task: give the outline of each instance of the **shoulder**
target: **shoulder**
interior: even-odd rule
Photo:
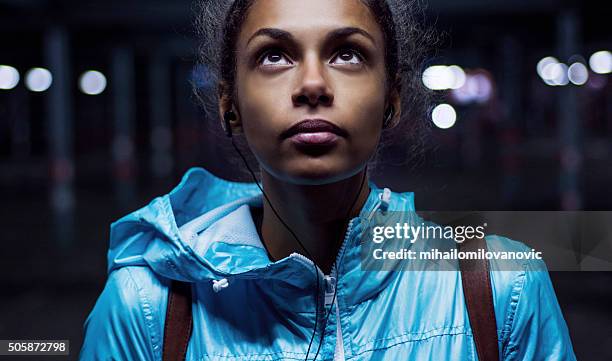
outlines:
[[[498,328],[501,332],[502,340],[507,334],[508,330],[512,323],[518,301],[524,289],[528,267],[527,262],[523,262],[518,260],[508,260],[490,259],[491,281],[494,304],[496,312],[496,319]],[[494,235],[490,235],[485,238],[487,243],[487,250],[490,252],[505,252],[509,254],[519,252],[525,252],[529,249],[525,244],[505,237]]]
[[[163,337],[163,327],[167,298],[167,281],[158,277],[147,267],[131,266],[117,269],[110,273],[104,288],[88,318],[85,323],[85,338],[81,352],[80,359],[105,359],[109,355],[121,355],[121,359],[160,359]]]
[[[523,243],[501,236],[494,235],[486,237],[488,250],[492,252],[504,252],[515,255],[523,253],[515,259],[491,259],[491,280],[498,331],[503,347],[504,359],[539,359],[538,355],[557,355],[559,360],[573,360],[573,352],[567,327],[557,300],[555,292],[545,262],[538,258],[533,258],[532,248]]]
[[[108,291],[109,301],[114,300],[132,312],[141,311],[159,311],[160,306],[164,306],[164,302],[167,295],[168,280],[159,276],[148,267],[136,266],[128,266],[116,270],[110,273],[103,293]],[[154,307],[154,309],[149,308]]]
[[[541,259],[541,255],[537,254],[535,250],[523,243],[502,236],[494,235],[486,236],[487,249],[493,256],[490,260],[491,278],[494,294],[499,301],[517,301],[513,299],[521,295],[528,285],[536,287],[549,284],[550,280],[545,262]]]

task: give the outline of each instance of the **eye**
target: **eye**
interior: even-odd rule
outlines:
[[[263,66],[281,66],[290,65],[291,63],[287,58],[281,51],[273,49],[265,52],[259,59],[259,64]]]
[[[341,49],[331,61],[340,64],[353,64],[357,65],[363,63],[363,58],[359,52],[353,49]]]

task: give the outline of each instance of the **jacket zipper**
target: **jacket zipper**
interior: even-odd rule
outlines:
[[[337,337],[335,349],[334,354],[334,361],[345,361],[344,350],[342,331],[341,327],[339,310],[337,298],[334,301],[336,309],[336,323]]]
[[[312,270],[313,266],[314,265],[317,271],[317,276],[324,280],[323,281],[325,285],[325,307],[331,304],[335,289],[332,287],[328,289],[328,286],[334,284],[336,280],[336,267],[343,256],[350,236],[352,232],[354,223],[360,217],[357,217],[350,220],[342,243],[335,261],[332,267],[331,275],[325,275],[318,266],[316,266],[312,260],[305,256],[296,252],[292,253],[290,257]],[[334,361],[345,361],[344,352],[343,339],[341,327],[337,295],[333,301],[336,309],[336,332],[337,338],[334,353]],[[378,200],[368,216],[368,220],[371,219],[372,215],[376,212],[382,203],[380,196]]]
[[[337,256],[332,266],[331,275],[325,275],[318,266],[315,266],[317,270],[317,276],[324,280],[323,281],[325,286],[324,299],[325,308],[331,304],[333,299],[336,312],[336,333],[337,337],[334,355],[334,361],[345,361],[344,354],[343,342],[339,310],[337,296],[334,299],[335,285],[337,275],[336,269],[344,253],[350,236],[352,232],[354,223],[357,218],[353,218],[349,222],[345,235]],[[313,268],[314,262],[301,254],[294,252],[290,256],[311,269]]]
[[[336,312],[336,344],[334,352],[334,361],[345,361],[342,331],[341,327],[337,293],[336,286],[337,275],[336,273],[337,267],[343,257],[348,240],[352,231],[354,222],[356,218],[352,218],[350,222],[339,252],[332,268],[332,275],[331,280],[333,287],[332,287],[330,296],[333,300]],[[326,295],[326,307],[327,305],[327,293]]]
[[[334,278],[335,280],[336,274],[336,267],[345,250],[347,242],[349,237],[352,232],[353,224],[357,218],[350,219],[350,221],[342,243],[335,261],[332,266],[332,270],[330,275],[325,275],[318,266],[315,266],[317,271],[317,275],[325,282],[327,277]],[[298,261],[305,266],[311,270],[313,269],[314,262],[307,257],[297,252],[290,253],[290,257]]]

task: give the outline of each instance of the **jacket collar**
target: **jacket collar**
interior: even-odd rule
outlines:
[[[255,183],[232,182],[217,177],[202,168],[193,168],[187,172],[180,184],[169,194],[155,199],[147,206],[113,223],[111,227],[111,246],[109,252],[109,271],[127,265],[147,265],[157,273],[167,278],[193,282],[198,282],[215,280],[215,285],[225,278],[225,286],[237,279],[262,279],[286,282],[299,288],[307,288],[315,282],[313,264],[305,257],[296,253],[275,262],[270,262],[254,225],[249,206],[261,207],[263,199],[261,192]],[[368,217],[384,208],[393,211],[414,211],[413,193],[394,193],[387,189],[380,189],[372,181],[368,181],[371,191],[358,217],[353,218],[338,256],[339,287],[354,287],[359,292],[347,292],[348,302],[356,303],[375,294],[390,281],[389,272],[365,272],[360,269],[360,220]]]

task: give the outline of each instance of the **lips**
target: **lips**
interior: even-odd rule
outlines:
[[[283,139],[291,137],[301,133],[329,133],[344,137],[347,135],[345,131],[334,124],[328,121],[321,119],[306,119],[294,125],[283,133],[281,136]]]
[[[346,131],[328,121],[321,119],[306,119],[295,124],[281,135],[281,138],[288,139],[297,147],[308,153],[315,154],[321,154],[325,149],[329,149],[338,143],[339,138],[347,135]]]

